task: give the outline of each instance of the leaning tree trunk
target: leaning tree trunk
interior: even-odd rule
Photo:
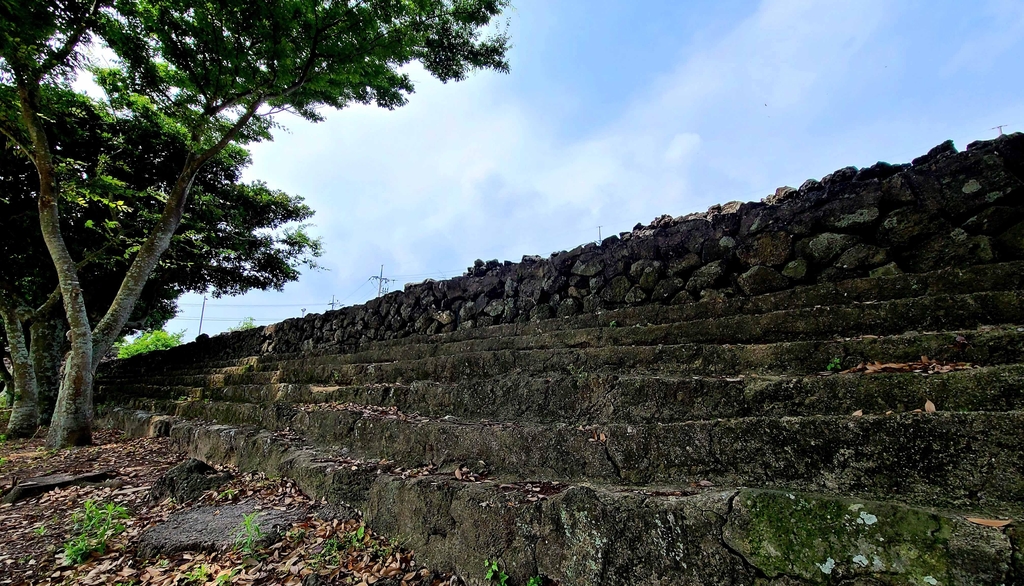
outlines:
[[[39,403],[40,425],[45,426],[49,425],[53,414],[61,382],[60,373],[65,351],[67,329],[63,317],[56,311],[48,312],[57,316],[37,314],[30,328],[30,358],[35,372]]]
[[[39,409],[35,373],[29,356],[24,329],[14,307],[0,301],[0,312],[7,337],[12,365],[12,377],[14,401],[13,408],[6,433],[10,437],[30,437],[37,431],[39,420]]]

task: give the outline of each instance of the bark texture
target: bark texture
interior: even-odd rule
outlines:
[[[23,326],[13,305],[0,301],[0,311],[7,336],[12,366],[12,377],[14,402],[13,409],[6,433],[11,438],[31,437],[38,428],[39,414],[38,397],[35,374],[30,358]]]
[[[45,315],[37,314],[30,327],[30,358],[35,373],[39,406],[39,425],[48,426],[52,417],[61,382],[60,372],[65,350],[67,326],[58,312],[51,312],[59,315]]]

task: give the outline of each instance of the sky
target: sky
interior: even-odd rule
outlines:
[[[238,297],[207,300],[201,332],[214,335],[251,316],[260,325],[344,305],[360,304],[378,294],[369,276],[383,273],[393,290],[411,282],[459,275],[477,259],[519,260],[524,255],[547,255],[649,222],[662,214],[677,216],[731,201],[757,201],[783,185],[795,186],[844,166],[907,162],[949,138],[961,149],[974,140],[994,138],[1003,124],[1006,132],[1024,131],[1024,3],[1019,0],[630,0],[516,0],[507,16],[513,43],[510,75],[480,71],[463,82],[442,84],[415,67],[410,70],[418,86],[405,107],[392,111],[360,106],[329,112],[319,125],[287,117],[274,141],[254,146],[246,177],[303,197],[316,212],[310,232],[323,239],[322,271],[308,271],[281,291],[257,291]],[[182,297],[179,315],[166,326],[192,340],[199,332],[202,294]]]

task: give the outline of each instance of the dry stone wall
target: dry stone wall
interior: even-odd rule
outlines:
[[[881,162],[866,168],[847,167],[796,188],[784,187],[760,202],[733,202],[681,217],[662,216],[650,224],[546,258],[527,256],[520,262],[477,261],[462,277],[414,284],[362,305],[293,319],[262,328],[199,339],[178,348],[117,363],[116,369],[200,359],[204,361],[270,354],[351,352],[362,343],[502,324],[560,318],[607,309],[648,304],[680,304],[762,294],[806,284],[1024,259],[1024,134],[1018,133],[994,140],[975,142],[959,153],[949,140],[908,164],[893,165]]]

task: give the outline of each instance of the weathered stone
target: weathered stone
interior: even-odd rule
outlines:
[[[659,302],[665,302],[670,300],[680,291],[684,290],[686,285],[686,281],[678,278],[670,278],[661,281],[656,285],[651,295],[651,300]]]
[[[201,552],[212,552],[233,547],[243,524],[244,516],[256,512],[255,522],[264,535],[256,544],[263,547],[275,542],[295,522],[303,516],[299,510],[257,510],[253,502],[212,506],[204,506],[172,513],[166,520],[143,532],[139,539],[138,547],[140,555],[145,558],[172,554],[184,551]]]
[[[496,300],[491,300],[483,310],[485,314],[492,317],[496,317],[501,316],[505,309],[504,301],[499,299],[494,299]]]
[[[963,229],[973,234],[979,234],[993,236],[998,235],[1020,220],[1024,213],[1021,209],[1003,206],[993,206],[972,217],[963,224]]]
[[[647,297],[647,295],[645,291],[639,287],[633,287],[627,294],[625,298],[625,303],[635,304],[643,302]]]
[[[798,259],[787,263],[787,264],[782,271],[782,274],[787,277],[796,281],[802,280],[807,275],[808,267],[807,261],[802,259]]]
[[[749,266],[759,265],[770,266],[776,266],[784,264],[788,259],[791,253],[793,236],[787,232],[778,231],[759,234],[740,245],[736,251],[736,256],[745,264]]]
[[[857,244],[842,254],[834,265],[839,268],[848,270],[868,268],[872,268],[886,263],[889,259],[888,250],[875,246],[863,244]]]
[[[600,258],[596,258],[585,261],[582,259],[577,260],[571,271],[573,274],[588,277],[592,277],[602,273],[605,267],[604,259]]]
[[[670,303],[672,305],[681,305],[690,303],[694,302],[694,297],[684,290],[677,293],[672,299]]]
[[[899,268],[895,262],[891,262],[883,266],[873,269],[869,273],[869,277],[885,277],[894,276],[902,273],[903,271]]]
[[[840,499],[806,494],[742,490],[736,497],[723,534],[725,542],[769,578],[793,577],[813,583],[829,583],[838,578],[851,583],[869,583],[879,579],[891,584],[997,584],[1003,581],[1007,570],[995,565],[966,563],[962,560],[979,560],[1004,557],[1001,552],[1013,549],[1006,536],[934,512],[885,503],[853,499]],[[785,528],[800,527],[799,532]]]
[[[643,289],[649,291],[653,290],[659,279],[662,273],[663,265],[661,261],[644,259],[632,264],[630,271],[630,277]]]
[[[780,290],[789,286],[788,279],[775,270],[764,266],[755,266],[739,276],[737,282],[739,286],[745,294],[753,296]]]
[[[912,160],[912,165],[916,167],[928,164],[943,156],[955,154],[958,152],[957,151],[952,140],[947,140],[928,151],[926,154]]]
[[[695,271],[688,281],[686,287],[689,292],[694,293],[713,286],[725,277],[725,264],[721,261],[715,261],[706,265]]]
[[[851,230],[871,225],[879,218],[879,210],[875,207],[868,207],[830,220],[825,224],[833,229],[842,230]]]
[[[535,321],[553,318],[556,316],[556,311],[549,304],[543,303],[538,305],[529,311],[529,316],[531,321]]]
[[[701,266],[702,263],[700,258],[697,254],[690,252],[680,258],[670,261],[668,265],[668,273],[673,276],[678,277],[688,277],[693,270]]]
[[[563,299],[559,304],[556,315],[561,318],[569,317],[578,314],[582,305],[581,302],[574,298]]]
[[[189,502],[201,496],[207,491],[214,490],[230,480],[233,475],[229,472],[219,472],[211,466],[200,460],[194,458],[190,458],[184,462],[173,467],[163,474],[154,484],[149,495],[153,501],[160,501],[170,497],[178,504]]]
[[[604,299],[610,302],[617,303],[624,302],[632,287],[632,285],[627,277],[621,275],[612,279],[606,288],[601,293]]]
[[[797,254],[816,265],[824,265],[829,264],[837,257],[849,248],[858,242],[857,237],[848,234],[824,233],[817,236],[803,240],[797,244]]]
[[[893,211],[884,219],[878,231],[878,238],[884,244],[889,244],[904,247],[911,246],[928,235],[944,231],[944,223],[938,218],[923,210],[911,207],[905,207]]]
[[[999,246],[1001,253],[1010,258],[1024,258],[1024,221],[1012,227],[996,239]]]

